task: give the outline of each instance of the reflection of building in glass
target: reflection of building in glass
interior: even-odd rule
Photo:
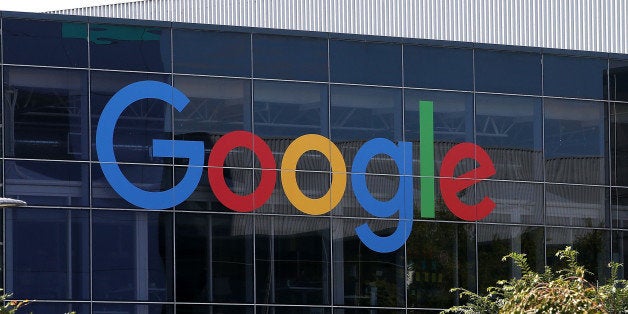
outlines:
[[[17,298],[36,299],[32,312],[125,313],[341,313],[438,310],[459,303],[452,286],[482,291],[496,280],[519,274],[511,264],[499,262],[510,251],[524,252],[535,269],[557,263],[553,253],[567,245],[576,247],[593,280],[604,280],[609,259],[625,262],[628,250],[628,162],[628,84],[626,51],[607,49],[610,55],[593,52],[455,42],[179,23],[2,13],[2,182],[4,196],[26,200],[31,208],[5,210],[3,287]],[[206,163],[198,187],[186,201],[162,212],[134,207],[118,195],[103,175],[96,152],[95,135],[101,113],[108,100],[125,85],[144,80],[164,82],[182,91],[191,100],[182,112],[154,99],[139,100],[122,113],[114,132],[114,154],[123,172],[134,185],[149,191],[165,191],[179,182],[187,170],[186,159],[152,157],[153,138],[204,142],[206,160],[220,137],[234,130],[245,130],[262,137],[271,149],[279,173],[284,153],[293,140],[304,134],[319,134],[331,139],[340,150],[349,174],[357,151],[368,141],[377,137],[413,143],[412,167],[414,224],[406,245],[391,253],[376,253],[362,244],[354,229],[365,223],[379,236],[391,235],[399,224],[398,214],[383,218],[371,216],[354,197],[350,175],[341,202],[330,212],[316,217],[303,214],[288,201],[280,177],[268,201],[252,213],[237,213],[222,205],[208,184]],[[444,154],[461,142],[477,143],[495,163],[496,175],[457,194],[464,203],[475,204],[488,195],[496,204],[492,213],[478,223],[460,220],[447,209],[437,185]],[[435,219],[421,219],[420,101],[434,102]],[[229,153],[221,170],[231,191],[246,196],[261,183],[260,162],[249,149],[238,148]],[[298,160],[296,178],[299,189],[310,198],[319,198],[330,189],[333,176],[330,161],[317,151],[308,151]],[[388,200],[399,191],[399,169],[389,156],[377,155],[367,164],[366,186],[375,199]],[[467,158],[455,170],[456,177],[477,166]]]

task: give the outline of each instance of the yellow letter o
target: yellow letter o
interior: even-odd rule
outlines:
[[[284,154],[281,166],[281,178],[284,192],[289,201],[299,210],[304,213],[311,215],[322,215],[332,210],[340,201],[345,192],[347,176],[346,173],[346,166],[342,154],[336,145],[324,136],[313,134],[306,134],[295,139],[287,148]],[[300,189],[297,183],[296,176],[296,172],[297,162],[304,153],[311,150],[317,151],[323,154],[330,162],[332,173],[332,180],[331,185],[326,194],[319,198],[315,199],[306,196]]]

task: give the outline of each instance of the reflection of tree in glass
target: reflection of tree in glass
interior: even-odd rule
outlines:
[[[574,249],[580,253],[578,256],[578,262],[586,268],[589,272],[585,274],[585,279],[593,283],[599,280],[607,277],[608,270],[604,267],[607,260],[608,260],[608,256],[602,256],[604,246],[603,237],[603,232],[600,230],[592,230],[576,238],[573,245]]]
[[[504,256],[512,252],[514,248],[519,247],[521,248],[513,251],[517,253],[525,253],[528,259],[529,264],[537,271],[542,271],[545,262],[542,253],[543,233],[541,228],[512,226],[510,227],[503,227],[495,230],[491,241],[478,242],[478,257],[479,265],[478,269],[479,291],[482,292],[491,285],[500,279],[521,275],[520,271],[507,263],[495,263],[494,261],[499,260]],[[513,231],[515,235],[512,235]]]
[[[406,282],[408,293],[408,306],[442,307],[457,303],[456,296],[448,292],[452,285],[471,287],[475,287],[474,263],[474,236],[473,225],[454,223],[415,222],[410,236],[407,242],[407,275]],[[436,204],[436,212],[450,212],[440,199]]]

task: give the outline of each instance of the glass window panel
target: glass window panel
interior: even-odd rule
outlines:
[[[529,265],[532,270],[540,273],[544,273],[545,258],[544,254],[545,250],[544,245],[544,227],[525,227],[494,225],[485,225],[479,224],[478,229],[478,279],[479,291],[484,293],[489,286],[496,286],[498,280],[502,280],[515,277],[521,277],[521,269],[514,265],[512,258],[502,263],[502,258],[512,252],[522,253],[525,254]]]
[[[4,67],[4,100],[5,145],[5,157],[14,157],[40,159],[83,160],[88,159],[88,122],[86,118],[88,113],[88,91],[87,71],[15,67]]]
[[[601,102],[593,102],[570,100],[548,99],[547,97],[544,101],[545,128],[544,133],[545,166],[546,180],[550,182],[561,182],[593,184],[603,184],[607,182],[606,155],[608,140],[606,129],[607,118],[605,104]]]
[[[611,188],[611,217],[613,221],[612,226],[614,228],[624,229],[628,229],[628,189],[624,188]]]
[[[377,43],[361,41],[353,41],[331,40],[329,44],[331,81],[335,82],[365,84],[390,86],[401,86],[402,71],[401,54],[401,45],[388,43]]]
[[[90,298],[90,268],[89,247],[90,241],[89,212],[80,210],[42,209],[29,208],[25,209],[6,209],[6,290],[12,292],[15,299],[43,299],[48,300],[63,299],[84,300]]]
[[[389,200],[395,196],[398,192],[403,194],[403,189],[399,191],[400,176],[396,175],[375,175],[367,174],[364,176],[368,192],[377,200],[384,202]],[[353,191],[352,185],[353,185],[351,174],[347,174],[347,185],[345,191],[341,200],[337,207],[333,210],[332,214],[335,216],[348,217],[364,217],[373,218],[372,214],[365,210],[356,197]],[[399,214],[395,213],[391,218],[397,218]],[[419,203],[415,203],[419,208]],[[412,204],[407,205],[412,207]]]
[[[356,235],[355,228],[365,223],[379,236],[385,236],[391,234],[397,227],[397,222],[381,219],[366,220],[350,219],[333,219],[332,224],[334,273],[333,282],[334,288],[333,305],[360,306],[397,307],[405,307],[405,290],[407,282],[405,271],[404,249],[385,254],[378,253],[367,248]]]
[[[87,49],[87,25],[83,23],[78,23],[55,21],[30,20],[3,18],[3,63],[18,64],[28,64],[73,67],[87,67],[88,54]]]
[[[184,202],[176,206],[177,210],[212,211],[210,212],[231,212],[233,211],[219,201],[209,184],[207,173],[209,172],[207,167],[202,171],[202,175],[199,182],[191,196],[187,198]],[[226,184],[233,193],[239,195],[247,195],[253,193],[258,186],[256,182],[258,181],[254,176],[254,169],[248,169],[230,168],[224,167],[222,171]],[[175,167],[175,182],[180,182],[181,178],[185,175],[188,167]],[[277,184],[279,184],[279,178],[277,178]],[[252,200],[250,205],[252,206]]]
[[[462,142],[474,142],[473,94],[469,93],[445,92],[418,90],[405,89],[405,117],[405,140],[413,143],[413,175],[419,175],[420,137],[420,121],[419,105],[420,101],[429,101],[433,102],[434,146],[435,174],[438,174],[443,157],[453,146]],[[473,169],[473,164],[468,160],[463,160],[460,166],[456,168],[455,175],[460,175]]]
[[[626,265],[628,265],[628,231],[615,230],[617,231],[613,231],[613,260],[616,262],[622,263],[624,266],[619,268],[618,278],[628,279],[628,270],[626,269]]]
[[[174,108],[165,102],[154,99],[144,99],[135,102],[124,111],[117,122],[114,134],[114,152],[118,162],[171,163],[173,158],[152,157],[153,139],[172,139],[172,112]],[[96,132],[100,117],[105,106],[114,94],[124,87],[135,82],[148,80],[169,83],[169,76],[164,75],[91,71],[91,106],[92,156],[93,160],[97,160],[96,140]]]
[[[605,278],[608,278],[609,271],[607,265],[611,259],[610,244],[610,236],[609,231],[596,229],[555,228],[546,228],[546,248],[547,264],[554,269],[559,269],[566,266],[565,263],[560,261],[556,255],[557,250],[564,250],[566,246],[570,246],[575,250],[579,252],[577,260],[589,273],[585,273],[585,277],[590,283],[605,282]]]
[[[476,91],[491,92],[511,93],[533,95],[541,95],[542,69],[541,55],[537,53],[530,53],[518,52],[478,50],[475,50],[475,77]]]
[[[610,224],[609,213],[609,193],[608,188],[592,186],[570,185],[545,184],[546,223],[552,225],[576,226],[591,227],[606,227]]]
[[[402,141],[402,132],[403,114],[401,89],[331,85],[331,104],[330,115],[331,139],[339,148],[345,160],[347,171],[351,171],[351,167],[355,155],[363,143],[374,138],[383,138],[395,141]],[[373,168],[374,164],[370,164],[367,172],[398,174],[396,166],[387,155],[377,155],[383,165]]]
[[[256,272],[257,302],[264,304],[330,304],[330,295],[331,291],[330,280],[331,271],[330,250],[330,222],[329,218],[314,217],[258,216],[255,221],[256,245]]]
[[[173,29],[173,63],[175,73],[207,74],[212,75],[232,76],[249,77],[251,73],[251,45],[250,34],[241,33],[191,30]]]
[[[171,189],[173,185],[173,171],[172,167],[166,166],[133,165],[125,164],[119,164],[121,171],[131,183],[145,191],[163,191]],[[136,206],[129,203],[120,196],[111,186],[104,176],[100,164],[92,164],[91,192],[92,194],[92,206],[106,208],[137,208]]]
[[[59,206],[89,206],[89,189],[90,185],[89,170],[89,164],[84,163],[51,162],[43,161],[11,160],[4,161],[5,187],[5,196],[20,199],[25,201],[30,205]]]
[[[210,313],[214,314],[227,313],[232,313],[253,314],[254,310],[253,306],[241,306],[219,305],[197,305],[177,304],[176,309],[177,314],[205,314]]]
[[[203,141],[206,151],[204,160],[206,160],[214,144],[219,140],[221,136],[232,131],[241,130],[251,131],[251,89],[249,80],[215,78],[183,76],[174,76],[174,86],[185,94],[191,100],[182,112],[173,110],[175,139],[180,140]],[[252,151],[239,147],[229,153],[224,164],[225,167],[253,167]],[[187,164],[187,159],[176,159],[176,163]]]
[[[316,314],[326,314],[331,313],[331,308],[317,307],[313,307],[309,306],[305,307],[301,306],[298,307],[294,306],[279,306],[273,307],[261,306],[256,307],[257,312],[261,313],[270,314],[288,314],[293,313]],[[336,312],[336,309],[333,310]]]
[[[104,303],[93,303],[93,313],[98,314],[98,313],[135,314],[170,314],[174,313],[173,306],[169,304],[126,304]]]
[[[290,143],[299,136],[307,134],[319,134],[328,137],[328,97],[326,84],[317,84],[263,81],[254,81],[254,120],[255,134],[263,138],[270,147],[276,160],[277,168],[281,167],[283,154]],[[300,170],[329,170],[329,163],[323,155],[311,151],[302,157]]]
[[[323,197],[329,191],[331,182],[330,173],[324,172],[302,171],[299,170],[295,172],[297,188],[307,197],[313,199],[317,199]],[[270,198],[260,207],[255,211],[259,213],[269,213],[289,215],[301,214],[303,213],[291,203],[286,196],[286,193],[283,187],[283,183],[280,177],[281,173],[277,172],[277,180]],[[261,179],[261,170],[257,169],[254,172],[254,187],[257,188]],[[332,211],[324,211],[321,215],[329,215]],[[326,206],[327,210],[330,207]],[[337,210],[333,208],[331,210]]]
[[[145,26],[118,25],[98,24],[90,24],[89,30],[90,46],[90,62],[92,68],[128,70],[159,72],[171,72],[171,33],[169,29],[157,27]],[[124,63],[119,61],[124,59]]]
[[[439,179],[435,179],[434,190],[434,198],[435,202],[434,206],[435,220],[454,221],[460,222],[462,220],[454,215],[454,214],[443,201],[442,195],[440,189]],[[414,213],[413,215],[415,219],[421,219],[421,177],[413,177],[413,209]],[[475,194],[474,185],[470,185],[470,187],[459,192],[455,195],[463,202],[469,204],[477,203],[475,200]]]
[[[92,245],[93,281],[93,299],[100,300],[114,300],[171,301],[173,297],[173,271],[172,218],[169,213],[155,212],[109,211],[99,210],[92,213],[92,225],[93,241]]]
[[[476,267],[475,228],[473,224],[461,224],[426,222],[414,222],[412,232],[406,243],[407,257],[407,274],[408,282],[407,289],[408,307],[434,307],[441,308],[464,303],[459,298],[458,294],[448,292],[455,287],[460,287],[472,291],[476,291]]]
[[[81,313],[91,313],[91,304],[87,302],[83,303],[68,303],[60,302],[48,303],[40,301],[36,301],[30,303],[16,312],[17,314],[36,313],[68,313],[72,312]]]
[[[610,60],[609,63],[610,96],[610,100],[624,101],[628,101],[628,61]]]
[[[611,167],[611,185],[628,186],[628,104],[616,103],[610,103],[610,121],[611,125],[610,136],[610,149],[611,159],[610,163]]]
[[[543,118],[541,102],[541,98],[492,95],[485,95],[477,94],[476,99],[476,143],[486,150],[495,165],[496,171],[494,178],[500,179],[523,180],[543,180],[542,148],[543,144]]]
[[[177,284],[177,301],[190,302],[247,303],[253,303],[253,215],[219,215],[180,213],[176,217],[175,233],[177,252],[176,258]],[[190,309],[190,313],[198,312]]]
[[[544,54],[543,59],[543,67],[544,75],[543,79],[544,89],[544,95],[594,99],[605,99],[607,94],[606,90],[607,86],[607,59],[601,59],[560,56]]]
[[[469,49],[455,49],[451,48],[404,45],[404,74],[405,86],[432,88],[440,89],[473,90],[473,50]]]
[[[483,180],[475,185],[475,200],[466,204],[478,204],[487,196],[495,203],[495,207],[491,213],[481,221],[488,222],[517,223],[534,224],[543,224],[544,220],[543,191],[543,184]]]
[[[273,78],[299,80],[326,81],[328,76],[327,52],[327,40],[323,38],[316,38],[254,34],[253,37],[253,49],[254,77],[263,78]]]

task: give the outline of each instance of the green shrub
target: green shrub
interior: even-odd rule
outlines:
[[[510,258],[522,271],[522,277],[498,281],[496,286],[487,288],[487,294],[483,296],[461,288],[451,289],[469,300],[467,304],[450,308],[441,313],[614,313],[628,313],[628,281],[617,279],[618,270],[621,264],[612,262],[608,265],[611,269],[611,277],[605,285],[598,287],[594,286],[585,279],[586,269],[578,263],[576,259],[578,252],[569,247],[564,248],[555,255],[568,264],[565,269],[554,272],[550,267],[546,267],[543,273],[534,272],[529,266],[525,254],[511,253],[501,260],[505,261]]]

